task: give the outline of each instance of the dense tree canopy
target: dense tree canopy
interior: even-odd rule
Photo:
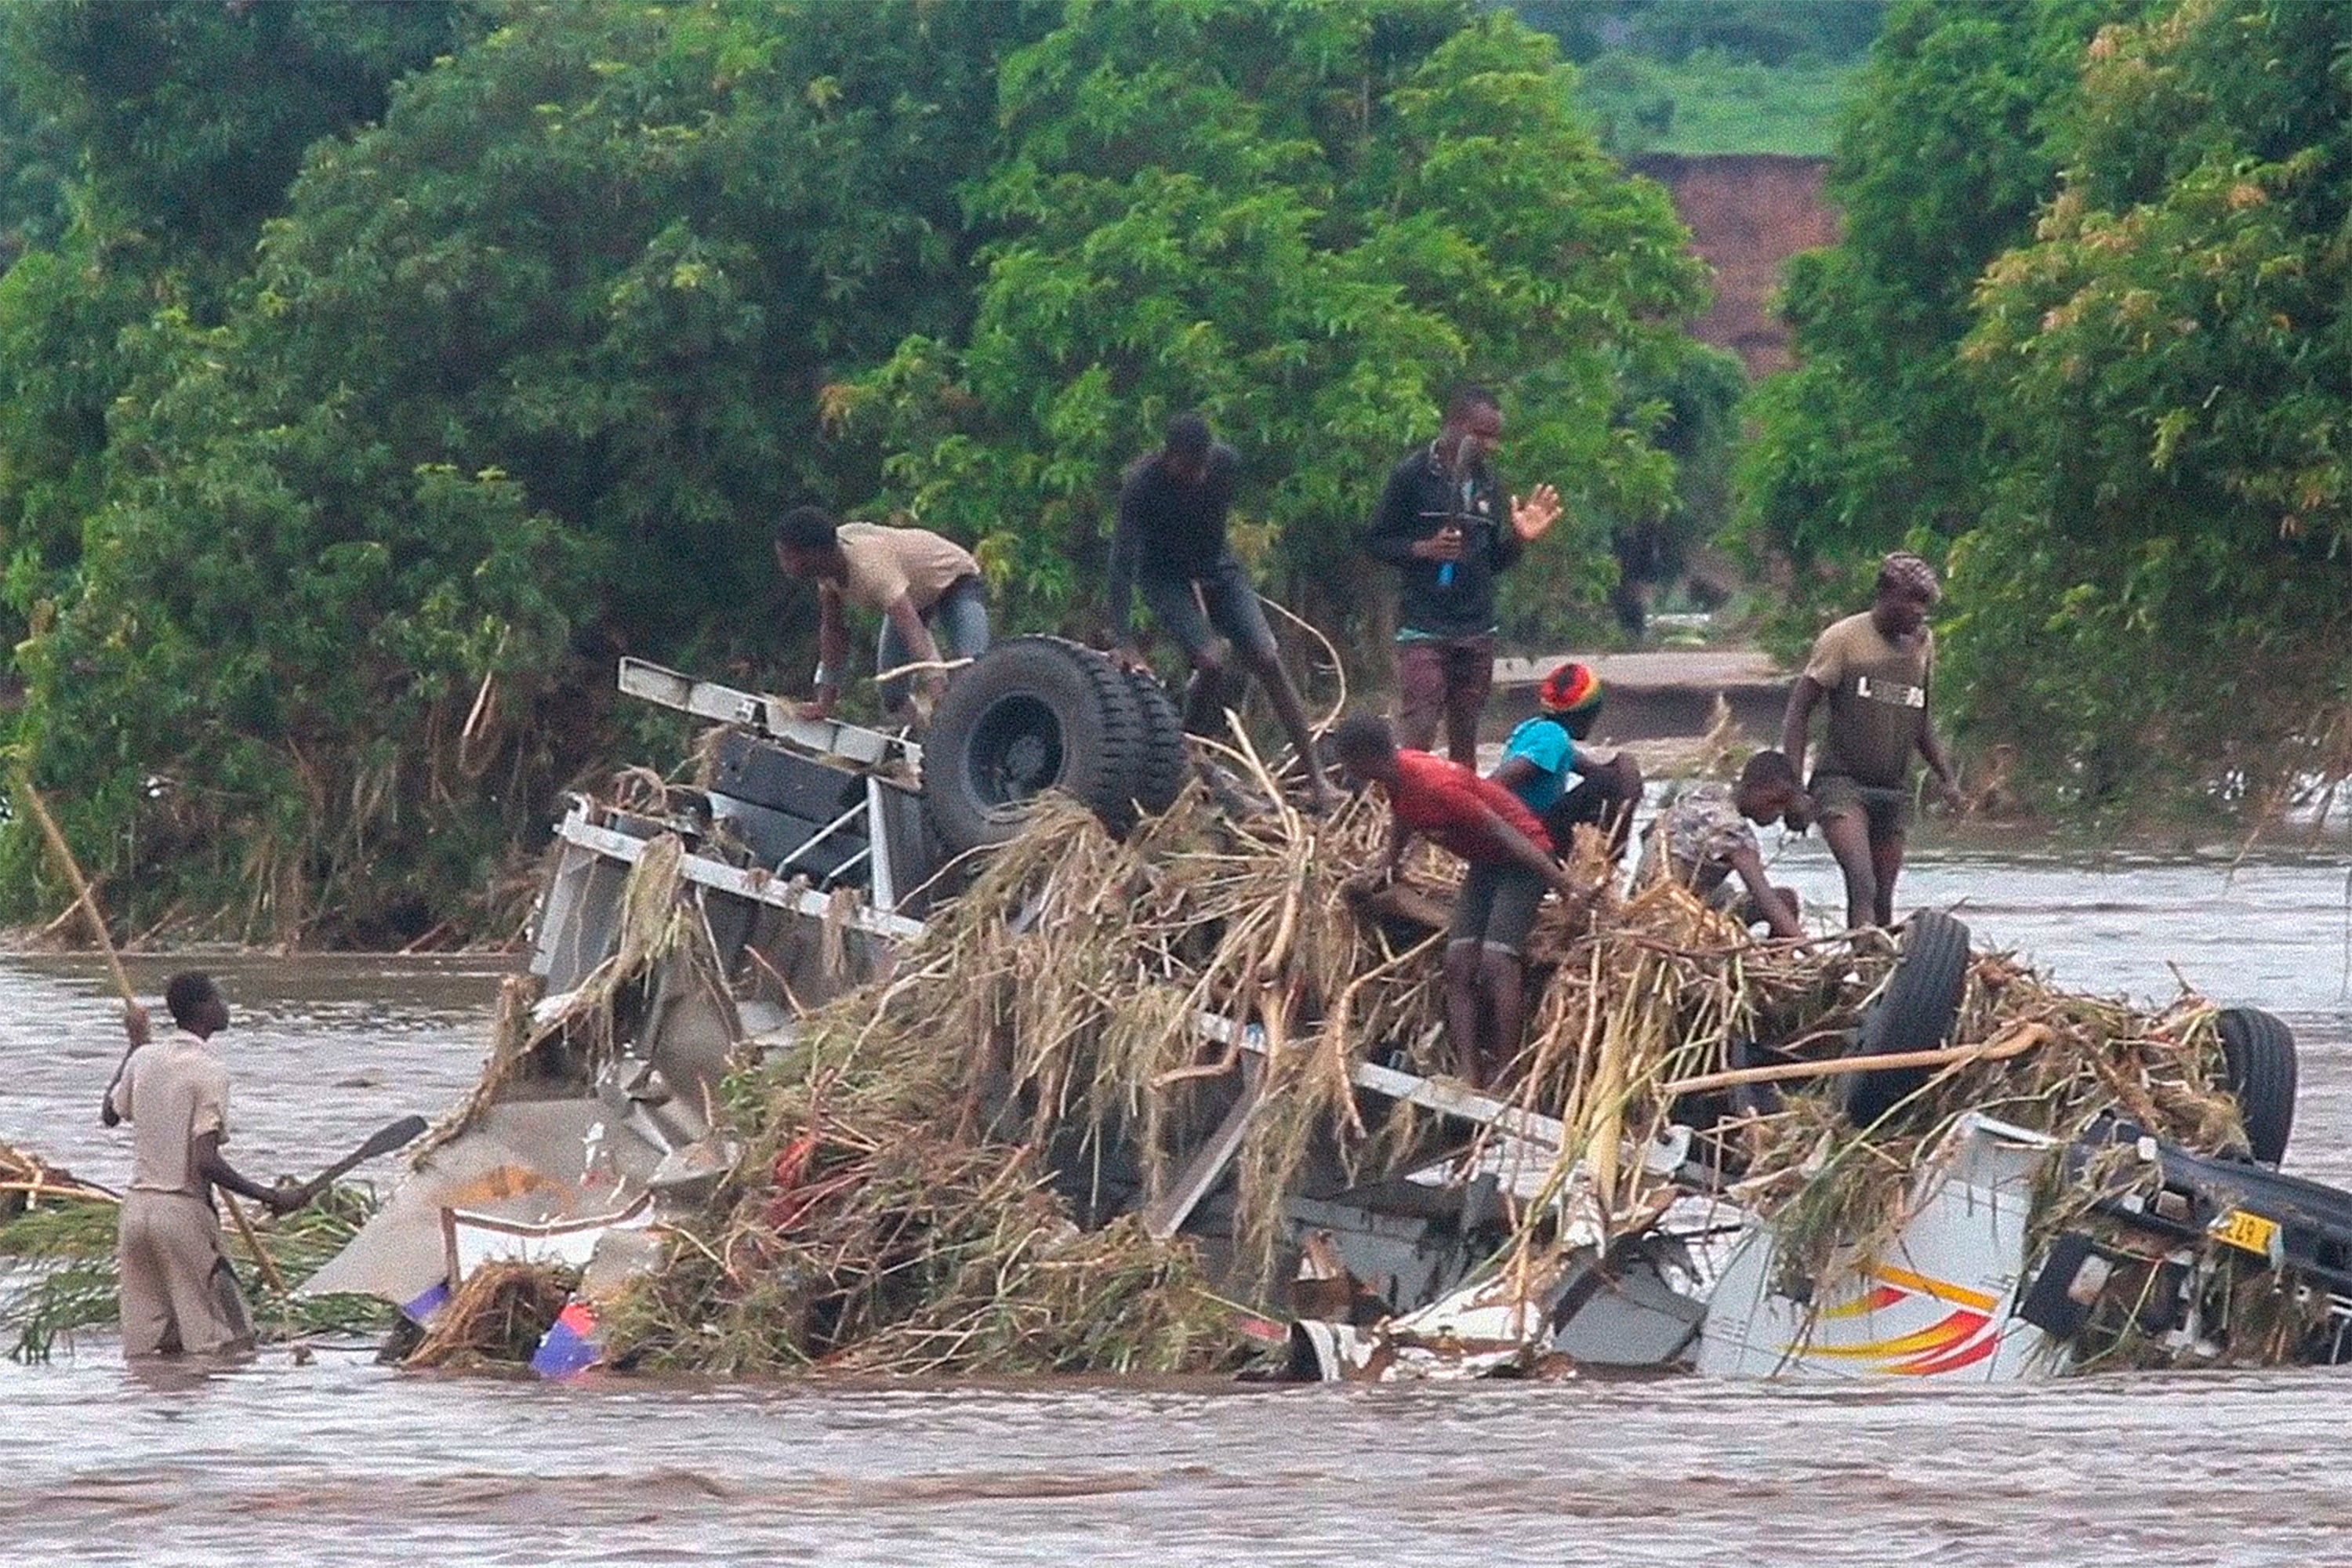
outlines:
[[[2294,0],[1913,0],[1892,14],[1845,135],[1832,184],[1847,216],[1845,241],[1793,267],[1787,297],[1803,363],[1753,400],[1757,433],[1741,469],[1746,540],[1759,557],[1791,564],[1801,624],[1824,584],[1848,590],[1880,550],[1905,543],[1950,557],[1946,686],[1979,745],[2012,743],[2019,773],[2039,796],[2101,811],[2171,792],[2210,805],[2269,806],[2287,784],[2352,774],[2346,660],[2352,652],[2352,595],[2346,581],[2344,449],[2352,377],[2345,348],[2352,157],[2340,16]]]
[[[49,777],[70,782],[74,816],[115,834],[110,860],[142,869],[134,912],[240,893],[238,931],[383,938],[483,884],[499,849],[528,831],[604,736],[582,698],[608,682],[616,647],[681,658],[772,637],[763,519],[783,495],[856,493],[860,468],[821,439],[814,389],[842,367],[874,363],[911,326],[952,335],[968,313],[957,185],[985,156],[997,52],[1031,25],[1021,7],[935,7],[509,5],[486,37],[402,84],[381,127],[319,142],[217,326],[173,305],[108,343],[107,365],[139,367],[134,395],[108,404],[102,445],[65,443],[97,483],[72,498],[82,553],[69,575],[19,574],[57,598],[26,605],[37,633],[18,655],[30,691],[21,730]],[[31,317],[61,341],[26,359],[47,374],[99,347],[50,310]],[[0,294],[69,265],[37,253],[21,261]]]
[[[0,626],[15,643],[35,602],[68,587],[81,548],[82,523],[103,487],[107,418],[138,372],[137,344],[124,335],[163,309],[214,322],[247,269],[260,222],[279,205],[309,144],[380,116],[396,79],[458,44],[471,14],[459,1],[257,0],[242,5],[119,5],[95,0],[11,7],[0,21],[0,218],[13,265],[0,282],[0,554],[8,570]]]
[[[774,582],[765,529],[782,501],[899,508],[978,543],[1017,624],[1082,620],[1112,477],[1173,407],[1205,402],[1251,456],[1251,535],[1299,571],[1343,561],[1389,459],[1433,423],[1436,389],[1466,370],[1503,379],[1516,425],[1512,473],[1559,479],[1582,510],[1523,576],[1604,588],[1607,524],[1672,506],[1675,399],[1697,277],[1661,192],[1619,174],[1573,123],[1549,42],[1459,0],[1168,0],[1122,6],[831,0],[492,0],[425,6],[257,3],[141,7],[136,26],[105,26],[100,5],[62,4],[11,24],[21,116],[73,146],[67,227],[39,230],[0,283],[0,345],[15,395],[0,410],[0,525],[25,700],[13,731],[131,921],[180,915],[220,934],[381,942],[454,913],[543,822],[558,789],[620,748],[607,692],[616,649],[764,676],[811,615]],[[0,901],[22,913],[41,907],[37,847],[0,837]]]
[[[2005,247],[2030,237],[2035,213],[2051,194],[2060,155],[2053,144],[2074,96],[2084,47],[2098,25],[2126,9],[2124,0],[1905,0],[1890,16],[1848,116],[1829,184],[1845,228],[1842,244],[1795,258],[1783,299],[1801,364],[1760,387],[1749,406],[1758,428],[1738,474],[1741,537],[1753,558],[1792,565],[1790,618],[1809,631],[1822,598],[1851,596],[1851,575],[1877,552],[1908,543],[1933,552],[1974,521],[1981,503],[1983,427],[1976,390],[1960,373],[1956,348],[1970,324],[1969,300],[1981,268]]]
[[[2290,0],[2253,5],[2184,0],[2141,25],[2104,27],[2090,47],[2060,189],[2032,239],[1990,268],[1963,357],[1996,437],[1982,519],[1955,543],[1956,667],[1989,733],[2032,739],[2026,753],[2052,783],[2095,806],[2153,781],[2268,804],[2293,780],[2352,774],[2352,261],[2344,241],[2352,215],[2352,70],[2339,16]]]
[[[1467,22],[1460,5],[1429,0],[1381,8],[1309,3],[1093,7],[1008,61],[1002,110],[1011,144],[972,198],[976,213],[1005,235],[987,248],[975,326],[961,346],[919,335],[842,398],[844,412],[887,431],[895,500],[931,524],[979,541],[982,560],[1022,616],[1086,615],[1118,473],[1176,410],[1201,405],[1241,450],[1253,479],[1247,517],[1286,596],[1335,623],[1389,596],[1357,583],[1356,539],[1390,463],[1431,430],[1446,384],[1469,375],[1495,381],[1506,395],[1507,473],[1560,484],[1571,519],[1509,584],[1517,617],[1533,624],[1569,590],[1606,587],[1608,516],[1658,514],[1672,500],[1673,463],[1653,440],[1664,405],[1624,401],[1631,375],[1663,373],[1690,349],[1675,322],[1697,301],[1698,270],[1662,191],[1622,174],[1573,118],[1550,41],[1498,15]]]

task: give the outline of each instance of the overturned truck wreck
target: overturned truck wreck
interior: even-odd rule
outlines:
[[[1479,1093],[1444,1075],[1434,978],[1446,882],[1434,863],[1379,894],[1349,883],[1383,828],[1373,805],[1303,818],[1246,750],[1213,792],[1196,783],[1165,694],[1076,645],[1024,637],[995,649],[952,686],[921,751],[903,738],[798,716],[790,704],[626,661],[623,690],[709,721],[690,787],[625,773],[606,799],[575,801],[555,830],[527,974],[508,982],[482,1085],[431,1136],[385,1207],[305,1290],[374,1292],[427,1325],[496,1267],[542,1265],[576,1292],[540,1360],[725,1371],[1258,1370],[1291,1378],[1402,1379],[1637,1367],[1744,1376],[2027,1378],[2106,1365],[2340,1361],[2352,1307],[2352,1196],[2278,1173],[2294,1112],[2294,1042],[2278,1019],[2186,996],[2154,1014],[2063,992],[1932,913],[1903,931],[1762,945],[1674,887],[1621,898],[1597,842],[1575,847],[1591,909],[1548,908],[1538,931],[1529,1041],[1505,1091]]]

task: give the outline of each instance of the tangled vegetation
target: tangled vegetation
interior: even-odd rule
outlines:
[[[45,1361],[78,1330],[111,1327],[119,1321],[116,1252],[118,1197],[46,1164],[37,1157],[0,1144],[0,1332],[15,1336],[6,1352],[16,1361]],[[342,1184],[292,1215],[258,1220],[254,1232],[280,1278],[298,1285],[345,1246],[376,1207],[372,1188]],[[266,1342],[319,1334],[376,1332],[392,1324],[394,1310],[372,1296],[337,1295],[303,1298],[263,1287],[257,1264],[248,1254],[232,1258],[244,1279],[257,1330]]]
[[[799,1370],[946,1373],[1181,1371],[1227,1366],[1249,1349],[1222,1290],[1252,1303],[1280,1301],[1292,1246],[1285,1203],[1305,1177],[1342,1185],[1459,1151],[1412,1105],[1360,1093],[1351,1075],[1367,1059],[1444,1074],[1437,940],[1412,910],[1441,912],[1446,873],[1432,858],[1411,867],[1403,893],[1351,889],[1347,869],[1375,858],[1382,814],[1361,801],[1327,820],[1276,810],[1235,821],[1195,789],[1123,844],[1067,803],[989,860],[884,979],[812,1013],[786,1046],[733,1075],[722,1110],[740,1158],[705,1209],[675,1224],[667,1263],[605,1307],[607,1350],[620,1364],[730,1373]],[[1817,1279],[1834,1282],[1889,1238],[1918,1173],[1964,1110],[2072,1137],[2111,1113],[2200,1148],[2237,1135],[2234,1105],[2215,1089],[2211,1008],[2189,998],[2158,1015],[2065,993],[1999,954],[1974,959],[1949,1060],[1898,1113],[1866,1130],[1848,1125],[1833,1095],[1791,1091],[1768,1110],[1732,1110],[1706,1083],[1764,1039],[1821,1088],[1867,1008],[1894,966],[1895,944],[1877,933],[1760,944],[1674,886],[1617,899],[1594,844],[1578,844],[1584,907],[1547,906],[1533,948],[1543,990],[1507,1098],[1560,1128],[1546,1201],[1517,1209],[1507,1248],[1534,1279],[1563,1245],[1563,1215],[1592,1215],[1612,1234],[1640,1229],[1671,1193],[1628,1155],[1686,1121]],[[1234,1158],[1229,1215],[1210,1254],[1186,1237],[1156,1243],[1138,1216],[1248,1085],[1260,1098]]]

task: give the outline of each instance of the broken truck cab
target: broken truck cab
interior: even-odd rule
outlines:
[[[1709,1132],[1729,1104],[1754,1110],[1769,1084],[1685,1095],[1656,1142],[1617,1152],[1658,1194],[1634,1224],[1603,1211],[1559,1120],[1380,1060],[1349,1066],[1360,1104],[1413,1110],[1443,1133],[1388,1170],[1307,1167],[1280,1209],[1297,1273],[1287,1372],[1302,1378],[1444,1378],[1572,1365],[1681,1369],[1733,1376],[1906,1376],[1980,1381],[2053,1374],[2108,1358],[2189,1362],[2247,1352],[2259,1333],[2268,1360],[2337,1361],[2352,1304],[2352,1196],[2284,1176],[2245,1155],[2180,1149],[2120,1122],[2073,1142],[1967,1114],[1927,1160],[1890,1235],[1797,1248],[1776,1197],[1742,1182]],[[1183,740],[1165,693],[1075,644],[1020,637],[961,677],[933,728],[932,766],[908,739],[798,715],[794,705],[624,660],[623,691],[714,723],[698,789],[677,789],[623,773],[610,799],[575,798],[554,831],[525,976],[508,982],[481,1086],[431,1134],[385,1208],[303,1289],[376,1293],[422,1323],[485,1261],[538,1259],[579,1267],[583,1307],[662,1256],[662,1221],[699,1205],[736,1162],[719,1100],[730,1061],[789,1033],[792,1013],[886,973],[966,853],[1018,834],[1024,800],[1056,786],[1106,816],[1164,806],[1184,777]],[[1234,1258],[1231,1165],[1262,1105],[1259,1028],[1203,1015],[1192,1026],[1240,1062],[1181,1159],[1158,1178],[1117,1148],[1089,1150],[1066,1194],[1091,1224],[1132,1211],[1153,1238],[1192,1237],[1211,1260]],[[1951,1029],[1969,949],[1965,929],[1937,916],[1916,921],[1859,1047],[1864,1052],[1938,1046]],[[2257,1154],[2274,1166],[2293,1110],[2293,1041],[2274,1018],[2241,1012],[2221,1031]],[[1862,1125],[1885,1115],[1922,1074],[1853,1073],[1847,1109]],[[1508,1244],[1528,1212],[1547,1213],[1554,1243],[1538,1258]],[[593,1333],[584,1310],[558,1331],[574,1342]]]

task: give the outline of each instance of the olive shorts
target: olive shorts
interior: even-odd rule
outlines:
[[[1913,816],[1912,795],[1908,789],[1864,785],[1849,775],[1815,773],[1807,790],[1814,804],[1816,820],[1825,821],[1834,817],[1859,813],[1866,814],[1869,837],[1874,842],[1905,835]]]

